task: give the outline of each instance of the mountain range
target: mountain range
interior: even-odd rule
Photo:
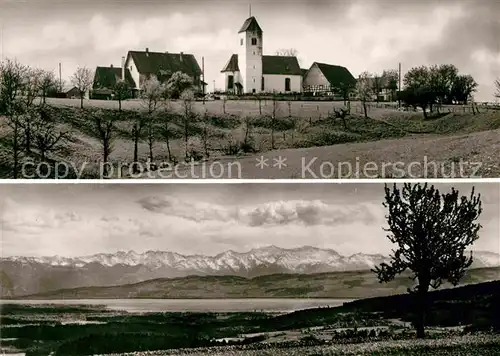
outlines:
[[[381,263],[387,261],[389,257],[378,254],[366,254],[360,253],[345,257],[333,250],[307,246],[290,249],[286,249],[273,246],[267,246],[242,253],[229,250],[214,256],[198,255],[185,255],[168,251],[149,251],[142,253],[119,251],[112,254],[100,254],[78,257],[8,257],[0,259],[0,283],[2,296],[18,296],[41,293],[62,289],[96,286],[109,286],[131,284],[159,278],[180,278],[190,276],[235,276],[249,278],[274,274],[310,274],[368,270]],[[500,267],[500,254],[478,251],[474,253],[473,268]]]

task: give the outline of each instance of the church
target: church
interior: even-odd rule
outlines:
[[[221,72],[224,73],[225,81],[225,91],[229,93],[239,94],[266,93],[300,93],[302,90],[303,73],[299,65],[297,58],[293,56],[279,56],[263,55],[263,32],[255,17],[251,16],[244,23],[239,32],[239,45],[237,53],[232,55]]]

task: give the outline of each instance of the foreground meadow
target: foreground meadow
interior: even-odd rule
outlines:
[[[426,321],[427,339],[416,339],[412,323],[415,319],[414,302],[408,294],[355,300],[339,307],[306,309],[287,313],[256,312],[222,313],[217,312],[191,313],[168,312],[160,313],[129,313],[125,311],[114,311],[100,306],[78,305],[77,299],[74,306],[4,304],[1,313],[1,336],[2,352],[23,351],[28,356],[120,355],[281,355],[415,355],[423,353],[430,355],[497,355],[500,351],[500,310],[497,302],[499,291],[497,281],[431,292],[428,300],[430,307]]]
[[[55,164],[61,162],[70,167],[71,171],[59,173],[59,178],[102,178],[102,161],[113,167],[103,175],[110,178],[205,178],[196,167],[182,163],[203,161],[238,162],[242,168],[232,176],[224,174],[217,178],[317,178],[313,175],[303,176],[302,161],[316,160],[311,165],[313,171],[318,172],[321,162],[347,162],[352,167],[372,162],[379,168],[368,177],[365,172],[334,172],[330,178],[427,177],[446,177],[458,163],[466,161],[463,176],[495,177],[500,174],[499,154],[500,146],[500,110],[490,107],[473,114],[468,107],[443,107],[440,114],[425,120],[422,113],[397,111],[393,104],[371,104],[368,112],[369,118],[364,117],[359,103],[351,103],[351,114],[343,119],[335,116],[335,111],[344,106],[342,102],[253,101],[222,101],[192,102],[187,109],[183,101],[170,101],[167,108],[160,106],[153,122],[149,121],[140,100],[123,102],[123,110],[119,114],[114,101],[89,101],[83,110],[76,107],[79,101],[68,99],[48,99],[50,115],[58,122],[59,129],[65,132],[65,139],[58,143],[58,147],[41,159],[34,148],[28,158],[35,162],[48,161],[52,166],[46,178],[55,178]],[[398,162],[421,162],[425,159],[445,168],[425,170],[423,164],[400,173],[394,166]],[[12,156],[6,144],[0,154],[0,170],[6,179],[12,170]],[[283,156],[287,166],[279,170],[272,167],[256,168],[256,159],[262,156],[272,162],[275,157]],[[105,120],[113,119],[106,143],[96,128],[98,118]],[[177,165],[180,175],[161,174],[155,170],[166,164],[171,168]],[[7,126],[3,119],[0,132],[7,133]],[[140,162],[140,170],[130,169],[134,162]],[[473,166],[474,162],[482,163],[476,170]],[[389,167],[380,169],[385,162]],[[106,155],[102,148],[107,144]],[[30,171],[27,176],[37,176]]]

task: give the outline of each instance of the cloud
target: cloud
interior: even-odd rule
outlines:
[[[144,209],[154,212],[198,222],[205,221],[215,221],[227,223],[233,222],[252,227],[295,224],[312,225],[331,225],[348,224],[358,222],[369,224],[377,221],[377,215],[365,204],[343,205],[335,205],[327,204],[319,200],[297,200],[268,202],[256,205],[230,207],[198,201],[188,201],[169,196],[151,197],[142,199],[138,202]]]
[[[3,199],[2,214],[0,219],[3,231],[16,231],[31,234],[37,234],[46,229],[57,228],[61,228],[65,225],[72,222],[80,221],[81,217],[76,213],[71,211],[67,212],[59,212],[41,207],[25,206],[9,198]]]

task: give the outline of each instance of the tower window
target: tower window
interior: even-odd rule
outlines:
[[[240,41],[240,45],[243,46],[243,38],[241,38]]]
[[[252,38],[251,41],[252,46],[253,45],[257,45],[257,38]]]
[[[261,89],[263,92],[265,87],[264,84],[264,77],[262,77],[261,85]]]
[[[253,51],[253,55],[255,55],[255,51]]]
[[[290,78],[285,78],[285,91],[291,91]]]
[[[234,77],[233,75],[229,75],[228,78],[228,90],[233,89],[234,83]]]
[[[255,78],[253,78],[253,82],[255,83]]]

